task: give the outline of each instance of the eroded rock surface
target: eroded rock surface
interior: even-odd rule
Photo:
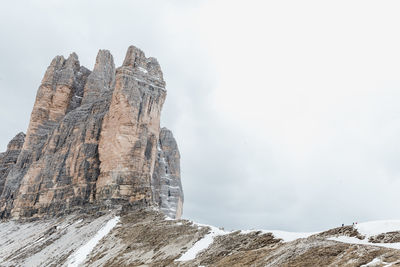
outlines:
[[[183,195],[180,183],[179,162],[178,149],[175,142],[173,148],[177,151],[170,151],[172,147],[165,146],[171,159],[164,167],[174,170],[173,180],[179,182],[180,191],[172,190],[172,194],[160,197],[161,191],[153,192],[152,179],[154,170],[161,159],[157,148],[164,131],[160,130],[160,119],[162,107],[166,96],[165,84],[160,66],[155,58],[147,58],[140,49],[132,46],[128,49],[123,65],[116,70],[113,57],[108,50],[99,50],[93,72],[80,65],[77,54],[73,53],[66,59],[60,55],[54,58],[45,74],[37,94],[25,140],[20,141],[18,149],[12,148],[0,155],[0,218],[27,218],[57,215],[71,212],[76,209],[96,208],[101,209],[124,205],[141,207],[146,206],[164,207],[165,203],[177,203],[169,206],[168,211],[179,217],[182,212]]]
[[[97,198],[101,200],[125,200],[131,202],[152,203],[151,179],[156,161],[157,146],[160,130],[160,114],[166,95],[165,84],[162,78],[160,67],[156,61],[146,58],[143,52],[134,47],[129,47],[123,66],[117,69],[115,86],[109,110],[105,117],[100,135],[99,154],[101,165],[101,171],[97,183]]]
[[[183,210],[183,193],[180,175],[180,156],[176,141],[175,140],[171,131],[166,128],[161,128],[159,140],[157,147],[157,159],[152,179],[153,191],[154,200],[168,217],[173,218],[180,218]]]
[[[3,153],[0,154],[0,195],[2,191],[3,191],[6,178],[11,168],[16,162],[23,146],[25,138],[25,134],[21,132],[21,133],[17,134],[9,143],[7,147],[7,151]]]
[[[306,238],[299,238],[292,241],[285,241],[274,234],[263,231],[242,231],[226,232],[222,231],[212,239],[207,238],[214,227],[199,225],[187,220],[166,220],[165,215],[151,208],[132,210],[114,210],[103,213],[95,212],[76,213],[61,217],[57,217],[22,223],[14,221],[0,222],[0,266],[69,266],[86,244],[92,242],[93,246],[86,250],[88,255],[81,255],[79,266],[177,266],[184,267],[211,266],[264,266],[297,266],[301,267],[306,266],[398,266],[400,262],[400,250],[384,247],[394,245],[381,243],[376,246],[372,244],[350,244],[329,240],[324,236],[313,235]],[[118,223],[97,242],[93,242],[109,222],[118,218]],[[187,259],[182,261],[183,256],[199,243],[204,244]]]
[[[335,228],[316,234],[316,236],[321,237],[327,238],[328,237],[333,237],[344,236],[353,237],[357,238],[361,240],[365,238],[365,237],[360,234],[353,226],[349,225],[348,226],[344,226]]]
[[[376,243],[399,243],[400,241],[400,231],[395,231],[393,232],[389,232],[380,234],[369,238],[369,242]]]

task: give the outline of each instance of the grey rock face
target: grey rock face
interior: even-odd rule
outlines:
[[[159,206],[162,211],[169,217],[174,219],[181,218],[184,198],[181,181],[180,172],[180,156],[177,144],[171,131],[166,128],[162,128],[160,132],[160,136],[157,148],[157,160],[155,164],[155,168],[152,179],[153,196],[154,200]]]
[[[113,90],[115,83],[115,67],[113,57],[108,50],[100,50],[96,58],[96,62],[94,68],[92,72],[88,77],[86,83],[84,91],[84,99],[83,97],[85,103],[90,103],[96,100],[102,93]]]
[[[181,214],[183,197],[179,199],[181,192],[170,191],[166,195],[157,197],[153,194],[152,179],[157,162],[157,144],[166,144],[159,147],[169,150],[162,156],[171,160],[169,167],[174,170],[174,178],[179,177],[180,190],[179,156],[174,158],[172,148],[176,149],[175,156],[179,154],[175,141],[170,141],[159,125],[162,106],[166,97],[165,84],[159,64],[154,58],[146,58],[143,52],[132,45],[128,50],[123,66],[116,70],[111,52],[104,50],[99,50],[93,72],[80,65],[76,53],[71,54],[68,59],[58,56],[54,58],[47,70],[38,91],[26,137],[14,150],[12,159],[8,150],[0,155],[0,164],[7,159],[12,163],[6,166],[0,179],[0,218],[40,217],[67,213],[90,205],[100,207],[112,205],[121,205],[148,206],[161,204],[165,211],[171,213],[171,209],[178,208],[178,218]],[[160,187],[159,193],[165,194],[165,187]],[[155,203],[154,198],[163,200]],[[159,142],[160,137],[165,141]]]
[[[146,76],[154,81],[154,79],[159,87],[165,87],[165,82],[164,84],[163,76],[160,65],[156,59],[152,57],[146,58],[143,52],[139,49],[134,46],[130,46],[127,51],[125,59],[123,63],[123,67],[130,67],[130,68],[138,71],[139,76]],[[148,73],[150,75],[144,75]]]
[[[16,162],[23,146],[25,138],[25,134],[21,132],[21,133],[17,134],[9,143],[7,147],[7,151],[3,153],[1,153],[0,158],[0,196],[3,191],[6,178],[11,168]]]
[[[48,145],[54,131],[67,114],[80,105],[79,96],[83,94],[83,89],[87,76],[91,72],[80,66],[77,54],[73,53],[66,60],[61,56],[55,57],[48,68],[38,90],[23,148],[19,156],[17,161],[8,174],[5,183],[4,189],[0,198],[0,217],[7,217],[11,215],[11,211],[18,217],[22,206],[27,206],[32,203],[37,203],[40,197],[42,186],[41,179],[42,175],[50,177],[51,173],[44,173],[46,169],[44,165],[50,159],[46,156],[51,150]],[[25,215],[29,216],[34,212],[28,211]],[[62,173],[60,167],[58,172]],[[54,157],[51,161],[55,161]]]

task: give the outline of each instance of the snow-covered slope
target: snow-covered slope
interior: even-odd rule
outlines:
[[[359,238],[342,235],[336,236],[328,239],[331,240],[352,244],[371,245],[385,247],[387,248],[400,249],[400,220],[384,220],[380,221],[376,221],[366,222],[354,225],[354,229],[360,234]]]
[[[353,228],[356,228],[359,233],[367,238],[381,234],[390,232],[399,231],[400,231],[400,220],[383,220],[379,221],[374,221],[356,224]]]
[[[101,239],[105,237],[117,224],[120,218],[121,217],[117,216],[107,222],[106,225],[99,230],[94,237],[89,240],[86,244],[82,246],[76,251],[68,258],[68,263],[67,263],[69,267],[73,267],[78,266],[84,262],[93,249]]]
[[[201,224],[194,224],[200,227],[209,227],[211,230],[208,234],[198,241],[178,259],[175,261],[182,262],[187,261],[194,260],[199,253],[207,249],[214,241],[215,237],[225,235],[230,233],[212,226]]]
[[[320,233],[293,233],[281,231],[254,230],[248,231],[225,231],[215,227],[194,223],[190,221],[166,219],[161,213],[150,209],[137,211],[123,212],[112,211],[107,214],[76,214],[63,217],[25,223],[10,221],[0,223],[0,266],[184,266],[359,266],[387,266],[400,262],[400,248],[398,240],[400,221],[387,221],[363,223],[354,227],[350,226],[336,228]]]
[[[67,258],[73,253],[86,246],[90,241],[108,221],[115,217],[115,213],[111,213],[96,218],[82,215],[72,215],[62,218],[57,218],[48,220],[31,222],[20,223],[13,221],[4,222],[0,223],[0,266],[46,266],[55,265],[59,266],[67,263]]]

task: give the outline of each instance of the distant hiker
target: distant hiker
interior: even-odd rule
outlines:
[[[342,227],[344,227],[344,224],[342,222]]]

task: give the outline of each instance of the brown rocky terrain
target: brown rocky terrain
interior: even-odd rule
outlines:
[[[328,237],[333,237],[342,236],[355,237],[359,239],[364,239],[364,235],[363,237],[353,226],[344,226],[335,228],[316,234],[317,235],[315,236],[327,238]]]
[[[399,243],[400,241],[400,231],[395,231],[393,232],[389,232],[380,234],[369,238],[369,242],[376,243]]]
[[[30,222],[4,221],[0,223],[0,266],[158,266],[302,266],[400,266],[400,250],[383,247],[394,243],[381,243],[379,247],[372,244],[350,244],[331,240],[324,234],[318,234],[288,240],[278,232],[258,231],[225,231],[205,225],[199,225],[187,220],[177,220],[165,219],[165,215],[151,208],[126,209],[103,212],[92,212],[78,213]],[[118,222],[104,235],[99,237],[109,223],[118,217]],[[92,244],[92,248],[84,250],[88,244]],[[204,244],[191,252],[199,243]],[[193,255],[185,258],[189,254]]]

